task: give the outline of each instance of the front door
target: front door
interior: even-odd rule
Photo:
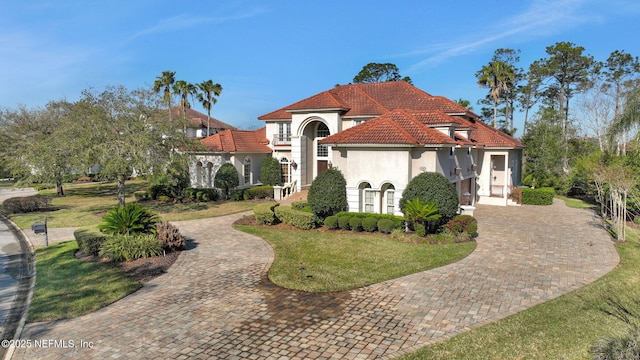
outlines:
[[[319,174],[323,172],[328,169],[328,160],[318,160],[317,163],[317,174]]]

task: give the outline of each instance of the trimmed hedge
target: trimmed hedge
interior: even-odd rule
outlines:
[[[550,205],[553,203],[553,199],[555,195],[555,189],[547,187],[545,188],[537,188],[533,189],[529,188],[522,188],[522,204],[537,205]]]
[[[382,233],[389,234],[393,232],[393,230],[397,229],[393,220],[387,219],[382,219],[378,220],[377,225],[378,230]]]
[[[350,230],[350,226],[349,223],[352,216],[350,215],[340,215],[342,216],[338,216],[338,225],[340,229],[346,230]]]
[[[324,221],[324,226],[329,229],[332,230],[338,229],[339,226],[338,221],[338,217],[336,216],[328,216]]]
[[[300,229],[307,230],[311,229],[316,227],[316,216],[312,213],[302,211],[293,209],[291,206],[279,206],[275,208],[275,214],[278,219],[286,224],[294,226]]]
[[[106,241],[106,235],[94,227],[86,227],[84,228],[80,228],[74,231],[74,236],[77,243],[79,249],[85,253],[94,256],[98,256],[103,243]]]
[[[370,216],[367,217],[362,219],[362,229],[368,232],[374,232],[378,230],[377,223],[378,223],[378,219],[374,217]]]
[[[254,215],[257,223],[264,225],[273,225],[278,223],[278,219],[275,214],[275,208],[279,206],[280,204],[276,202],[271,202],[267,203],[260,204],[254,207]]]
[[[302,200],[300,201],[295,201],[291,203],[291,207],[296,210],[304,211],[305,208],[309,207],[309,205],[307,201]]]
[[[351,217],[349,221],[349,225],[352,231],[356,232],[360,232],[363,230],[362,225],[362,218],[358,217]]]
[[[26,213],[38,211],[43,210],[49,207],[52,198],[36,195],[36,196],[22,197],[18,197],[6,199],[3,203],[3,207],[8,214],[22,213]]]
[[[243,199],[245,200],[260,199],[264,199],[273,198],[274,192],[273,186],[264,185],[258,186],[246,189],[244,189],[243,194]]]
[[[377,214],[373,213],[353,212],[341,212],[335,215],[339,217],[346,216],[363,218],[371,217],[377,219],[378,221],[382,219],[387,219],[393,222],[395,228],[401,229],[404,225],[404,219],[403,217],[390,214]]]

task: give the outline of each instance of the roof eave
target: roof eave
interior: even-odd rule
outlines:
[[[347,111],[350,109],[348,108],[337,107],[333,108],[318,108],[298,109],[293,109],[285,110],[285,112],[292,113],[298,113],[319,112],[326,112],[343,111]]]

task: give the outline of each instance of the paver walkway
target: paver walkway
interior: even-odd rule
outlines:
[[[241,215],[234,215],[202,221],[177,222],[185,234],[196,240],[192,249],[183,253],[167,274],[155,279],[127,298],[89,315],[65,321],[28,324],[23,333],[23,339],[50,341],[47,348],[18,349],[13,358],[77,359],[132,358],[308,359],[357,359],[390,358],[478,326],[507,316],[585,285],[610,271],[620,260],[609,237],[589,211],[570,209],[560,202],[548,207],[525,206],[519,207],[479,206],[476,215],[480,222],[478,244],[475,252],[458,263],[355,290],[329,294],[302,293],[279,288],[266,281],[265,274],[273,257],[273,250],[259,238],[232,230],[229,223]],[[92,342],[92,348],[80,346]]]

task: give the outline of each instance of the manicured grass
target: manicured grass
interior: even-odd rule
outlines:
[[[33,322],[71,318],[86,314],[108,305],[137,290],[142,286],[128,275],[115,267],[100,263],[84,262],[75,258],[74,254],[77,249],[76,241],[69,241],[46,247],[40,247],[36,249],[36,266],[37,272],[35,289],[31,305],[28,314],[28,321]]]
[[[357,233],[349,234],[315,231],[299,231],[257,226],[236,225],[237,229],[253,234],[266,240],[273,246],[275,253],[275,260],[269,271],[269,279],[276,284],[291,289],[319,292],[339,291],[356,288],[441,266],[458,261],[471,253],[477,247],[475,242],[441,245],[410,244],[397,241],[386,235]]]
[[[34,222],[41,221],[47,216],[48,227],[70,227],[93,226],[99,224],[104,213],[117,206],[116,183],[93,183],[91,184],[69,185],[65,186],[65,197],[52,197],[52,206],[55,210],[24,214],[14,214],[9,216],[20,228],[29,229]],[[180,204],[166,203],[142,203],[142,205],[149,208],[164,220],[171,221],[198,219],[220,216],[252,209],[255,203],[251,201],[227,201],[223,202],[191,203]],[[140,179],[126,182],[126,195],[132,195],[136,191],[148,184]],[[51,196],[55,196],[55,189],[42,190],[39,194]],[[136,198],[132,196],[126,197],[126,202],[134,202]]]
[[[589,350],[593,343],[604,335],[624,330],[626,325],[621,321],[605,313],[603,309],[612,309],[609,301],[614,300],[622,302],[638,314],[638,304],[633,302],[640,298],[640,251],[638,230],[628,229],[629,241],[615,244],[622,260],[616,269],[590,285],[502,320],[459,335],[447,340],[424,348],[410,355],[399,358],[405,360],[414,359],[590,359]]]
[[[555,197],[564,201],[567,206],[571,208],[582,208],[591,209],[596,207],[596,205],[586,202],[580,199],[571,198],[561,195],[556,195]]]

